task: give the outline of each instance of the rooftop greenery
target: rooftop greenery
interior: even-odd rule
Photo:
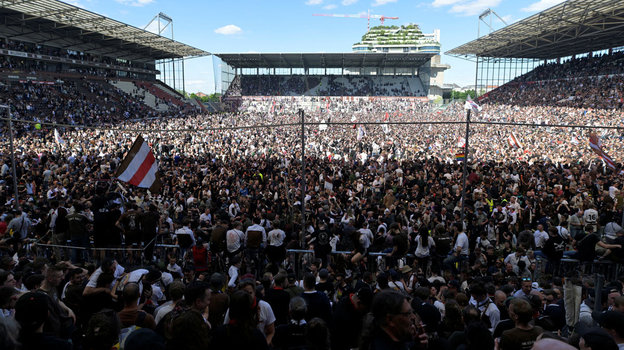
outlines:
[[[420,44],[425,41],[431,41],[431,38],[426,38],[416,23],[398,26],[394,25],[390,26],[376,26],[371,28],[366,34],[362,36],[361,41],[353,45],[374,45],[372,44],[381,45],[415,45]]]

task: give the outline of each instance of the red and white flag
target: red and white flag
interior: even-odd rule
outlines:
[[[589,145],[592,150],[612,169],[616,169],[616,166],[614,161],[606,154],[602,148],[602,144],[599,138],[595,133],[591,133],[589,139]]]
[[[459,137],[457,144],[457,147],[460,148],[465,148],[465,145],[466,141],[464,137]]]
[[[472,110],[475,113],[477,113],[481,111],[482,109],[482,107],[480,106],[475,102],[471,99],[470,95],[467,95],[467,98],[464,107],[464,109],[468,110]]]
[[[141,188],[148,188],[153,193],[159,192],[162,185],[158,171],[158,165],[154,156],[147,142],[139,135],[123,160],[115,175],[120,181],[126,182]]]
[[[514,132],[511,132],[509,136],[508,137],[508,142],[511,147],[521,149],[523,148],[523,146],[518,139]]]

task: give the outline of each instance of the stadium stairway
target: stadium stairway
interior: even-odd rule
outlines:
[[[198,99],[191,99],[189,100],[191,104],[192,105],[196,107],[196,108],[200,110],[204,113],[209,113],[209,111],[203,103]]]
[[[407,79],[409,86],[409,88],[413,96],[423,96],[424,88],[421,80],[417,75],[416,77],[412,77],[408,78]]]
[[[162,101],[166,106],[170,103],[176,106],[181,109],[186,108],[187,104],[177,97],[167,92],[158,86],[163,86],[160,84],[154,84],[149,82],[141,81],[140,82],[136,82],[137,86],[138,86],[148,91]]]
[[[139,100],[142,100],[143,103],[154,110],[162,112],[168,110],[167,106],[164,104],[157,104],[157,98],[155,95],[131,81],[115,80],[117,81],[110,81],[109,83],[129,95]]]

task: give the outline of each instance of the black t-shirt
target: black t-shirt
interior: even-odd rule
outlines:
[[[156,231],[160,218],[158,212],[148,211],[141,215],[140,220],[141,218],[141,228],[145,236],[152,237],[156,235]]]
[[[364,315],[360,313],[354,308],[350,298],[352,298],[348,293],[337,302],[333,316],[335,328],[331,331],[332,341],[332,349],[337,350],[347,350],[353,348],[357,348],[362,329],[362,323]]]
[[[599,236],[595,233],[593,233],[588,235],[578,242],[577,247],[578,247],[579,259],[582,261],[592,261],[595,257],[596,253],[595,252],[595,246],[600,240]]]
[[[434,240],[436,244],[436,250],[438,254],[443,256],[448,255],[451,249],[452,243],[452,238],[446,235],[442,236],[436,237]]]
[[[408,236],[403,233],[398,233],[400,234],[395,235],[392,240],[393,246],[396,246],[397,248],[395,255],[396,256],[400,257],[406,254],[408,247],[408,241],[407,237]]]
[[[87,225],[88,219],[83,214],[79,213],[74,213],[67,216],[68,226],[70,237],[73,238],[84,236],[88,235],[87,234],[86,223]]]
[[[553,236],[549,236],[548,240],[545,243],[542,252],[546,255],[549,260],[554,261],[562,258],[565,247],[565,243],[562,238],[558,234]]]
[[[535,342],[538,336],[543,333],[543,329],[536,326],[529,330],[526,330],[515,328],[506,331],[502,334],[500,342],[500,350],[530,350]]]
[[[332,283],[328,281],[324,281],[326,282],[321,282],[317,283],[315,289],[318,291],[325,293],[330,299],[333,298],[334,291],[334,287]]]

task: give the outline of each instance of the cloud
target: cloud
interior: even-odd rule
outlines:
[[[463,0],[434,0],[432,4],[430,4],[434,7],[439,7],[451,5],[461,2]]]
[[[385,5],[389,3],[393,3],[398,1],[396,0],[374,0],[372,6],[378,6]]]
[[[306,5],[314,6],[315,5],[319,5],[323,3],[323,0],[308,0],[307,2],[306,0]]]
[[[241,28],[235,25],[231,24],[215,29],[214,32],[218,34],[227,35],[231,35],[238,34],[242,32]]]
[[[155,0],[115,0],[119,3],[123,5],[138,7],[142,7],[150,4]]]
[[[356,3],[359,0],[342,0],[342,2],[341,2],[343,6],[348,6]]]
[[[328,10],[334,9],[338,6],[334,4],[329,4],[325,6],[322,8]]]
[[[525,12],[539,12],[558,4],[563,2],[566,0],[540,0],[536,2],[531,4],[527,7],[525,8],[520,9]]]
[[[449,12],[453,13],[457,13],[466,16],[472,16],[480,14],[483,10],[497,6],[502,0],[473,0],[475,1],[464,2],[453,5],[449,11]]]
[[[81,8],[85,9],[85,6],[77,0],[65,0],[65,2],[71,5]]]
[[[518,20],[514,19],[511,15],[505,15],[507,16],[502,16],[502,18],[507,24],[511,24],[517,21]]]

